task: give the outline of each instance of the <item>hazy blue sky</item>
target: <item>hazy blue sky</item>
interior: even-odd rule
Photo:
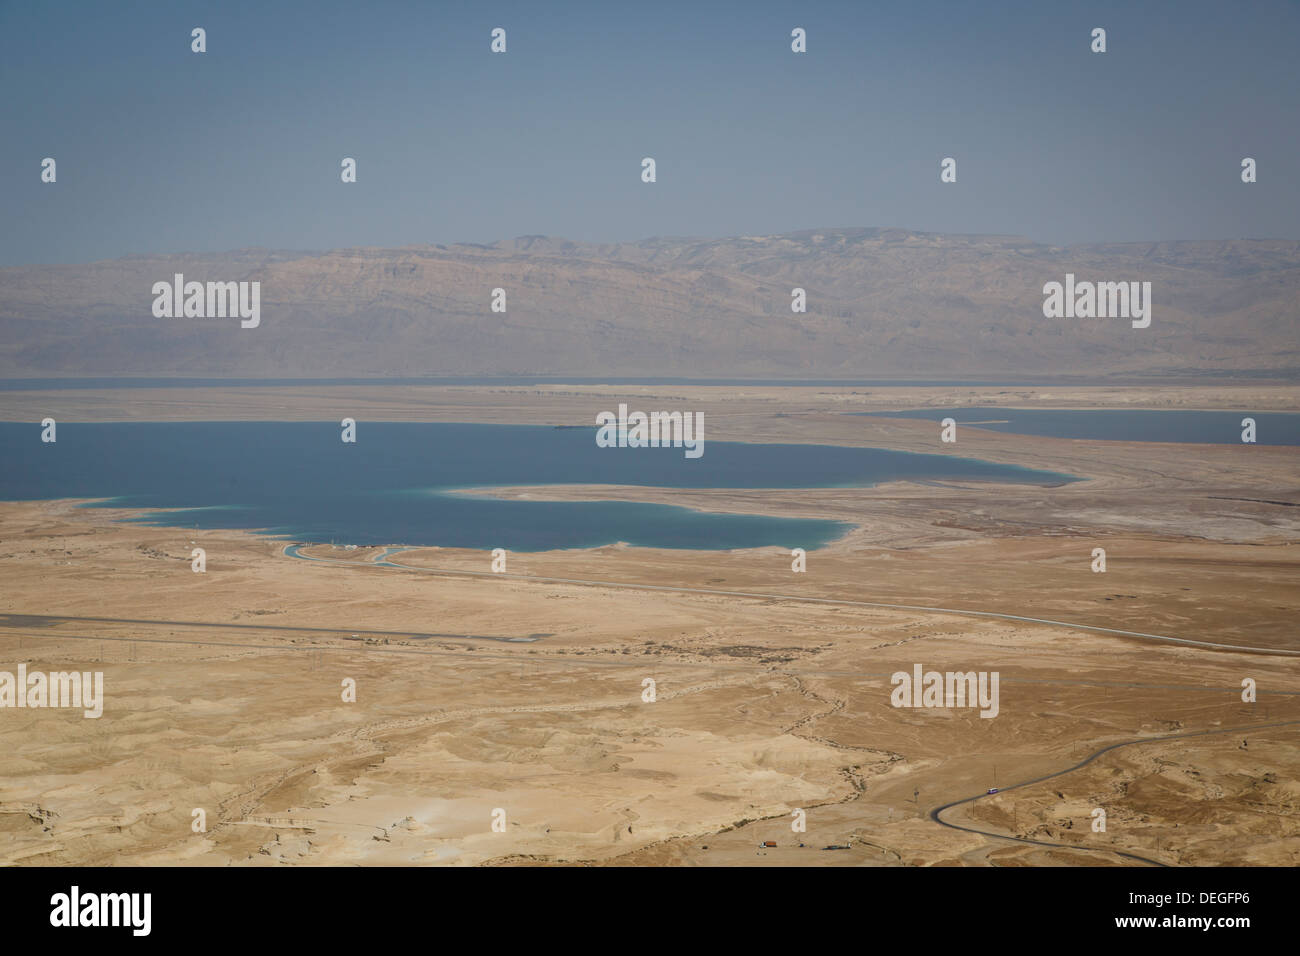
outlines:
[[[928,231],[1017,234],[1055,243],[1179,238],[1300,237],[1300,5],[1294,2],[845,2],[398,2],[0,2],[0,264],[85,261],[138,253],[223,250],[251,246],[302,249],[499,239],[537,233],[600,241],[665,236],[727,236],[835,226],[895,226]],[[1242,185],[1239,164],[1244,155],[1259,161],[1259,182]],[[958,183],[940,184],[939,160],[957,158]],[[489,53],[490,29],[507,29],[508,53]],[[356,157],[359,183],[340,183],[340,160]],[[1090,30],[1108,30],[1108,53],[1090,53]],[[657,159],[657,184],[639,181],[643,156]],[[190,30],[205,27],[209,52],[191,53]],[[808,53],[791,53],[790,30],[807,29]],[[40,182],[40,162],[55,157],[59,182]]]

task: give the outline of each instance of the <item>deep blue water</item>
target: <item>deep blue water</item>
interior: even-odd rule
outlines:
[[[721,549],[769,546],[817,548],[850,529],[844,522],[708,513],[664,505],[616,502],[542,502],[469,497],[446,493],[449,489],[492,485],[611,484],[689,488],[799,488],[868,485],[887,480],[980,480],[1052,485],[1076,479],[1070,476],[951,456],[817,445],[773,445],[715,442],[706,439],[702,458],[687,460],[681,448],[598,448],[594,428],[361,422],[355,444],[343,443],[336,422],[58,423],[56,443],[42,443],[39,424],[0,423],[0,499],[106,498],[100,506],[184,510],[148,514],[141,520],[161,525],[255,529],[298,541],[420,545],[525,551],[598,546],[620,541],[647,547]]]
[[[1242,420],[1248,417],[1256,422],[1256,443],[1264,445],[1300,445],[1300,414],[1272,412],[1122,409],[1086,410],[1064,409],[1023,409],[999,407],[967,407],[958,409],[926,409],[848,414],[876,417],[925,419],[939,423],[944,417],[952,417],[958,424],[981,423],[977,427],[1011,433],[1073,439],[1138,441],[1172,443],[1241,444]]]

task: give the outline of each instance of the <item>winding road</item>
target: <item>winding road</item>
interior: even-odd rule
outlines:
[[[287,556],[337,565],[384,567],[437,574],[479,577],[495,577],[543,583],[560,583],[635,590],[703,594],[937,613],[973,617],[990,618],[1068,628],[1152,641],[1221,650],[1300,657],[1300,651],[1217,643],[1061,621],[975,610],[832,599],[795,595],[603,581],[423,567],[388,560],[388,556],[418,549],[386,547],[369,561],[356,562],[314,557],[300,553],[301,545],[290,545],[283,551]],[[997,833],[946,822],[941,815],[949,809],[1012,790],[1027,787],[1075,772],[1105,754],[1125,747],[1190,738],[1297,725],[1300,720],[1191,732],[1121,741],[1097,750],[1075,765],[1052,773],[999,788],[996,794],[983,793],[957,800],[932,809],[930,815],[933,822],[945,827],[990,838],[1057,849],[1108,853],[1144,864],[1163,867],[1169,864],[1140,855],[1108,847],[1090,847],[1056,843]]]
[[[389,560],[390,556],[418,549],[406,547],[386,547],[366,561],[351,561],[301,554],[301,544],[285,546],[284,555],[304,561],[352,567],[381,567],[443,575],[498,578],[550,584],[568,584],[633,590],[699,594],[927,612],[1018,621],[1219,650],[1300,657],[1300,651],[1216,643],[1081,624],[983,611],[846,600],[782,594],[525,575],[416,566]],[[950,809],[1018,789],[1025,788],[1078,771],[1109,752],[1130,746],[1299,725],[1300,719],[1131,739],[1109,744],[1067,768],[1000,788],[996,794],[981,793],[937,806],[929,812],[932,821],[944,827],[992,839],[1056,849],[1107,853],[1143,864],[1167,867],[1164,862],[1110,847],[1062,844],[993,832],[946,821],[942,815]],[[524,637],[430,632],[378,631],[372,629],[309,627],[260,623],[245,624],[9,613],[0,615],[0,633],[50,628],[70,621],[331,634],[363,634],[370,636],[471,639],[508,643],[528,643],[551,635],[542,633]],[[244,649],[286,649],[278,646],[211,641],[152,638],[118,638],[69,634],[51,630],[29,636],[65,639],[138,641],[142,643],[188,643]],[[1132,687],[1167,686],[1133,682],[1067,681],[1040,681],[1044,683],[1074,683]],[[1277,690],[1268,692],[1294,698],[1300,691]],[[1176,685],[1179,690],[1213,690],[1217,688]],[[585,664],[623,663],[588,660]],[[539,664],[551,661],[536,659]],[[854,675],[880,677],[888,675]]]
[[[1008,835],[950,823],[942,819],[942,813],[954,807],[1001,794],[1016,789],[1027,787],[1077,771],[1108,752],[1135,745],[1164,742],[1197,737],[1243,732],[1252,733],[1260,730],[1300,724],[1300,720],[1286,721],[1182,733],[1121,741],[1097,750],[1075,765],[1052,773],[999,788],[995,793],[984,793],[960,799],[935,808],[930,813],[931,819],[942,826],[987,837],[1052,848],[1108,853],[1156,866],[1169,866],[1159,861],[1107,847],[1091,847],[1068,844],[1061,844]]]

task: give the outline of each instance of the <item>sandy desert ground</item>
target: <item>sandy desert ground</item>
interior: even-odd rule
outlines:
[[[103,670],[106,700],[101,719],[55,709],[0,711],[0,863],[13,864],[1123,865],[1300,864],[1300,603],[1300,449],[1241,445],[1146,445],[1033,438],[966,429],[946,448],[932,422],[844,417],[843,411],[965,404],[1298,410],[1296,389],[1262,386],[1134,389],[713,389],[701,387],[355,388],[13,392],[0,395],[4,420],[356,419],[585,424],[620,401],[704,410],[710,439],[853,444],[955,454],[1067,472],[1090,480],[1054,488],[968,483],[888,484],[866,489],[728,491],[577,487],[503,489],[499,495],[661,501],[713,510],[841,519],[858,529],[808,556],[807,574],[791,573],[789,552],[775,548],[704,553],[627,547],[511,555],[506,575],[490,573],[487,553],[426,547],[400,553],[310,545],[296,561],[281,541],[249,533],[124,525],[128,512],[80,509],[74,501],[0,503],[0,670]],[[969,709],[892,708],[890,675],[919,663],[927,670],[998,671],[1001,709],[994,720]],[[1049,624],[932,610],[937,607],[1069,622]],[[1177,643],[1068,626],[1085,625],[1202,642]],[[207,573],[190,572],[193,546],[207,549]],[[1092,548],[1107,549],[1107,573],[1090,572]],[[1242,679],[1256,681],[1258,700],[1242,702]],[[341,700],[341,681],[356,681],[356,702]],[[795,809],[805,811],[807,832],[792,831]],[[1106,810],[1106,831],[1093,831],[1094,809]],[[655,680],[655,701],[642,700],[644,679]]]

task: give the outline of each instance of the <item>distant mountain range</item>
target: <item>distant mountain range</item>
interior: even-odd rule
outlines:
[[[829,229],[715,240],[663,239],[600,245],[536,236],[492,243],[301,253],[253,249],[227,253],[135,257],[78,265],[0,268],[0,377],[43,376],[339,377],[488,375],[618,377],[1018,380],[1056,376],[1171,377],[1211,373],[1292,376],[1300,366],[1300,242],[1285,240],[1172,241],[1055,247],[1013,237],[926,234],[896,229]],[[1084,282],[1151,281],[1153,312],[1150,328],[1134,330],[1125,319],[1050,319],[1043,317],[1044,286],[1069,274]],[[154,317],[152,287],[178,273],[188,281],[261,282],[261,325],[242,330],[238,319]],[[806,289],[807,313],[791,312],[791,290]],[[506,290],[506,313],[490,311],[494,288]]]

